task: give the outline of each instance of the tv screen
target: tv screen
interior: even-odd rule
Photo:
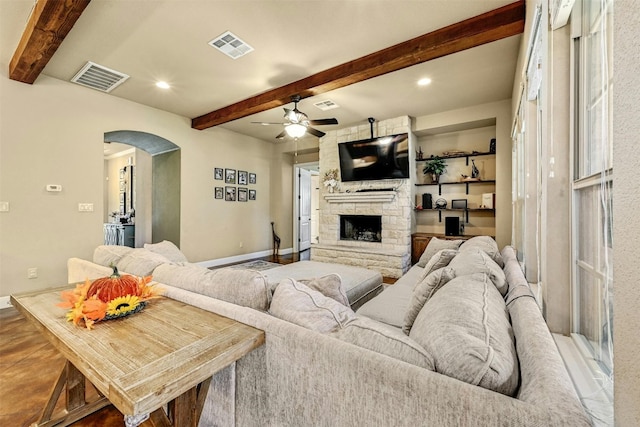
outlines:
[[[400,134],[381,137],[357,141],[345,142],[338,145],[342,181],[352,181],[409,178],[409,146],[408,133]]]

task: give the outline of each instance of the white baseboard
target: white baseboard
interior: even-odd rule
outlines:
[[[223,265],[237,263],[245,261],[268,256],[272,254],[272,250],[263,251],[239,255],[211,260],[203,261],[196,263],[197,264],[207,268]],[[285,255],[293,253],[293,248],[287,248],[278,251],[278,255]]]
[[[4,309],[7,308],[12,307],[12,306],[10,302],[10,297],[8,296],[2,296],[4,297],[0,297],[0,309]]]

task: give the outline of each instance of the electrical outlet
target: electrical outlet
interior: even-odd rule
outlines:
[[[242,248],[243,248],[243,243],[241,240],[239,243],[239,247]]]
[[[37,268],[33,267],[35,268],[28,268],[27,271],[27,278],[30,279],[34,279],[38,277],[38,273]]]
[[[0,204],[0,212],[9,212],[9,202],[3,201],[1,201]]]

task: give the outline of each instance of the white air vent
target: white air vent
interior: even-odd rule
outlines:
[[[319,102],[312,104],[315,106],[320,109],[320,110],[325,111],[337,108],[339,108],[339,105],[330,100],[326,100],[324,101]]]
[[[227,31],[209,42],[208,44],[214,47],[233,59],[236,59],[249,53],[254,50],[252,47],[232,33]]]
[[[128,75],[124,74],[89,61],[70,81],[93,89],[94,89],[108,93],[128,79]]]

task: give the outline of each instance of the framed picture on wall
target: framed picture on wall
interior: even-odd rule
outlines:
[[[249,189],[248,194],[248,199],[251,200],[256,200],[256,190],[254,189]]]
[[[245,188],[239,187],[238,190],[238,201],[241,202],[246,202],[248,196],[247,191],[249,189]]]
[[[225,169],[225,183],[228,184],[236,184],[236,170],[234,169]]]
[[[249,173],[248,176],[248,183],[251,184],[256,184],[257,178],[255,173]]]
[[[245,171],[238,171],[238,185],[247,185],[248,177],[248,173]]]
[[[230,186],[226,186],[225,189],[225,200],[228,201],[236,201],[236,187]]]
[[[222,199],[224,198],[223,193],[224,195],[224,188],[222,187],[215,187],[214,195],[215,199]]]
[[[223,180],[223,168],[214,168],[214,179],[217,180]]]

